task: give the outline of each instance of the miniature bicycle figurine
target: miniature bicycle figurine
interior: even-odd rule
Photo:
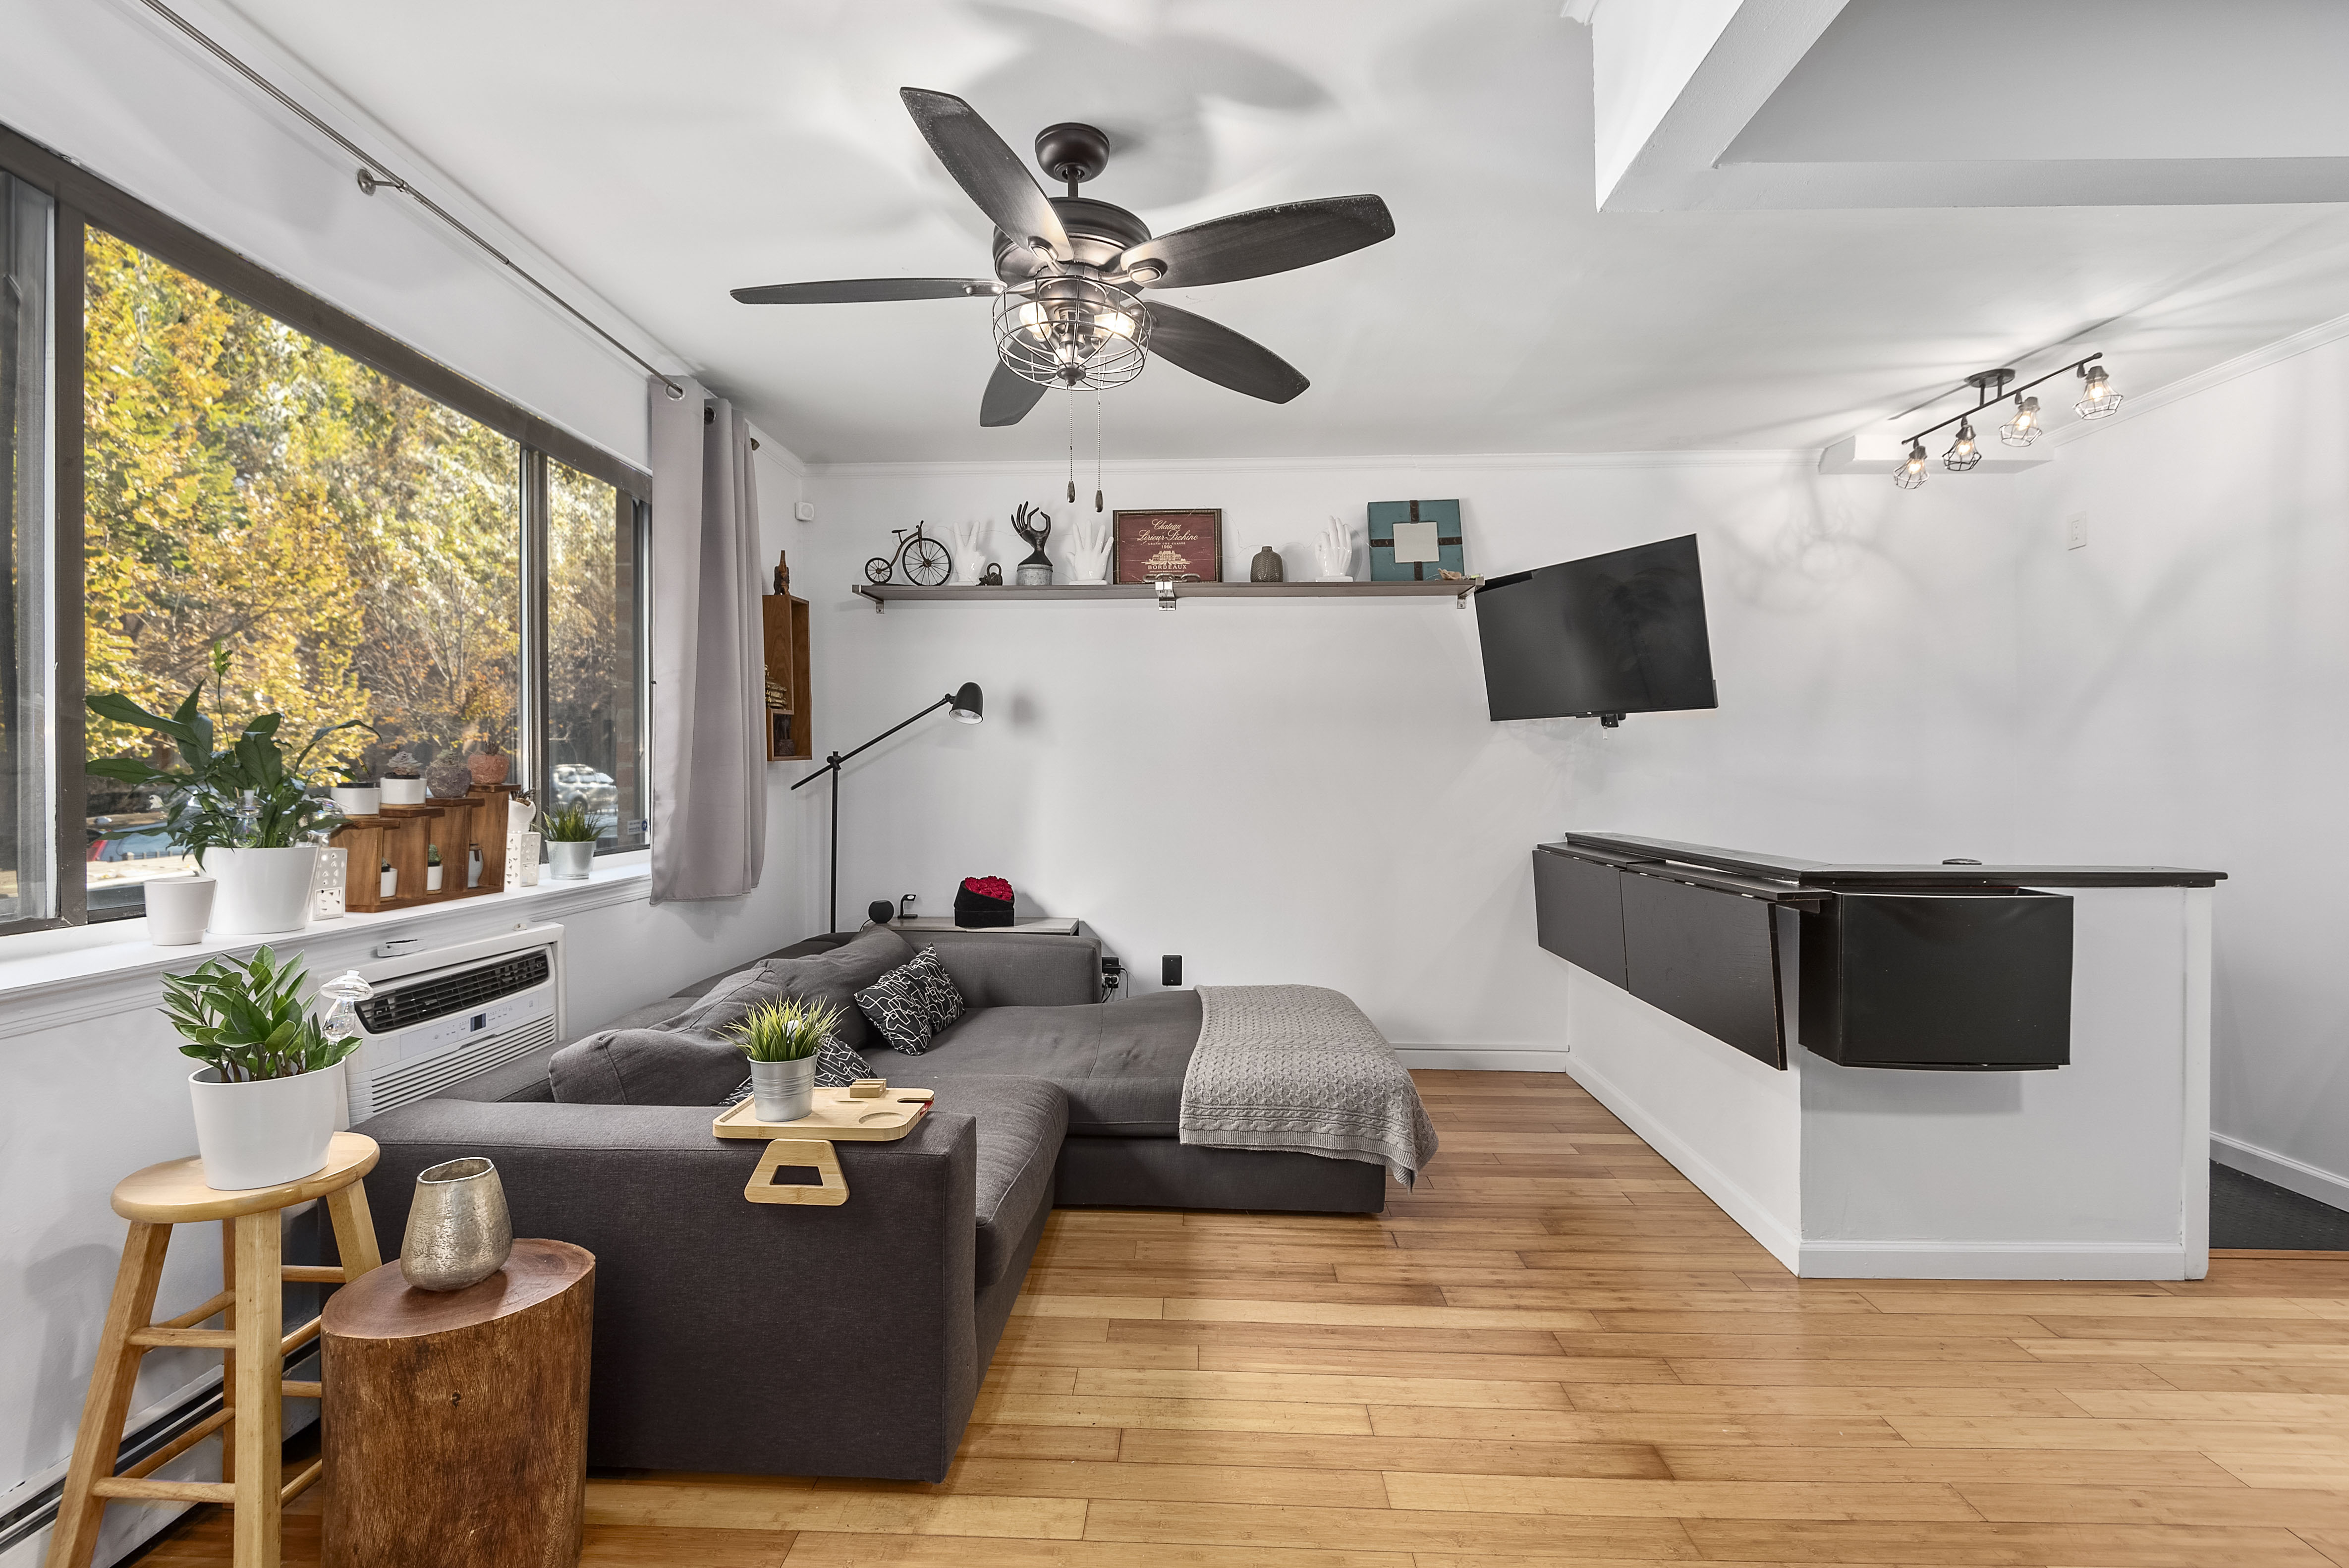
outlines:
[[[924,524],[918,521],[914,531],[892,530],[899,540],[890,557],[871,557],[864,567],[868,580],[877,584],[889,583],[896,567],[902,563],[906,579],[916,585],[936,586],[946,583],[951,572],[951,556],[943,542],[924,533]]]

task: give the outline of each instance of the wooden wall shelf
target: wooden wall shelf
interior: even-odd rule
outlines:
[[[766,679],[783,689],[781,696],[771,691],[765,702],[765,747],[768,761],[812,759],[809,605],[806,601],[788,595],[773,594],[761,596],[762,634]]]
[[[1069,603],[1112,600],[1160,601],[1164,587],[1175,601],[1193,598],[1378,597],[1449,598],[1464,610],[1468,595],[1483,583],[1481,577],[1461,580],[1332,583],[1175,582],[1172,583],[1028,586],[918,586],[908,584],[854,584],[854,592],[873,603],[877,614],[890,602],[1048,600]]]

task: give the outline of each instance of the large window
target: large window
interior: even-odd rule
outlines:
[[[645,843],[640,565],[643,477],[81,176],[51,165],[53,191],[0,170],[0,524],[9,577],[0,615],[0,929],[140,913],[144,882],[189,867],[164,835],[161,799],[83,773],[78,758],[138,755],[169,765],[153,735],[80,715],[86,693],[116,692],[166,711],[201,685],[202,707],[223,731],[275,710],[297,746],[316,729],[357,718],[369,727],[331,737],[314,761],[366,779],[405,752],[441,792],[462,792],[467,752],[494,748],[515,756],[512,779],[552,804],[581,803],[603,820],[605,851]],[[54,409],[78,399],[79,418],[59,432]],[[0,159],[25,147],[0,131]]]

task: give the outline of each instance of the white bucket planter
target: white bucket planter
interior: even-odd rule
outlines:
[[[427,786],[423,778],[403,779],[387,777],[379,780],[383,806],[418,806],[425,804],[427,797]]]
[[[334,803],[347,817],[371,816],[378,813],[383,803],[383,790],[376,785],[360,786],[335,786],[331,791]]]
[[[316,869],[316,845],[270,849],[211,849],[204,857],[204,870],[218,882],[208,929],[218,935],[272,934],[299,931],[308,923]]]
[[[215,1068],[200,1068],[190,1079],[199,1151],[207,1186],[219,1191],[242,1191],[299,1180],[324,1168],[344,1080],[338,1065],[290,1078],[238,1083],[222,1082]]]
[[[793,1060],[749,1062],[755,1116],[764,1123],[793,1122],[811,1115],[817,1058],[811,1057]]]
[[[551,841],[546,845],[553,876],[558,880],[587,880],[595,846],[593,841]]]
[[[183,878],[162,878],[147,883],[144,889],[150,942],[158,945],[188,945],[202,942],[213,903],[217,884],[212,876],[200,875]]]

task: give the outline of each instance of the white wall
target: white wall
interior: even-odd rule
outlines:
[[[2339,895],[2349,864],[2341,780],[2349,774],[2349,471],[2338,434],[2349,414],[2349,342],[2334,341],[2156,405],[2152,398],[2063,448],[2059,462],[2015,480],[2022,531],[2017,753],[2031,758],[2016,814],[2018,852],[2029,857],[2183,863],[2229,872],[2217,893],[2213,1126],[2220,1159],[2346,1206],[2349,1202],[2349,906]],[[2065,549],[2067,520],[2084,513],[2088,544]]]
[[[1185,954],[1187,983],[1312,982],[1349,991],[1395,1042],[1551,1052],[1564,1040],[1565,967],[1534,946],[1528,850],[1569,827],[1639,831],[1826,858],[1995,858],[2009,850],[2007,721],[2013,697],[2013,540],[1981,501],[2003,480],[1900,494],[1881,479],[1824,479],[1802,458],[1752,455],[1127,465],[1107,476],[1112,506],[1222,506],[1227,576],[1268,542],[1309,573],[1308,542],[1333,512],[1360,529],[1368,500],[1460,497],[1471,570],[1498,573],[1691,531],[1701,535],[1721,709],[1633,717],[1612,732],[1583,719],[1494,725],[1485,717],[1473,616],[1442,601],[1191,601],[1171,614],[1140,602],[896,604],[882,614],[847,591],[894,527],[994,518],[993,559],[1023,553],[1003,521],[1021,498],[1070,518],[1051,467],[811,468],[816,522],[781,526],[813,616],[818,751],[861,742],[968,678],[987,687],[988,720],[976,728],[934,717],[851,763],[843,797],[842,918],[910,890],[939,913],[964,875],[1004,874],[1033,907],[1092,921],[1149,989],[1163,954]],[[820,922],[826,785],[815,784],[792,807]]]

